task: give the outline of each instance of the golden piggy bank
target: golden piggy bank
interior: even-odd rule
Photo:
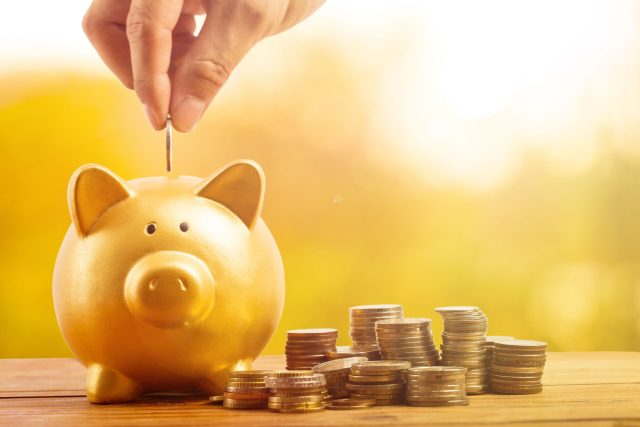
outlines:
[[[95,165],[82,166],[71,178],[68,195],[72,224],[64,239],[56,261],[53,280],[53,294],[57,319],[66,342],[88,369],[86,389],[90,402],[105,403],[129,401],[146,392],[197,389],[212,394],[221,394],[229,371],[248,369],[269,340],[280,319],[284,300],[284,275],[281,257],[272,235],[260,216],[264,191],[264,177],[261,168],[252,161],[236,161],[203,180],[191,177],[155,177],[124,181],[105,168]]]

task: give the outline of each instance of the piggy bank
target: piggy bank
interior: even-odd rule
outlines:
[[[68,199],[72,223],[63,240],[56,262],[53,280],[53,295],[57,320],[67,344],[88,369],[86,387],[88,401],[96,403],[125,402],[148,392],[188,390],[198,390],[212,394],[221,394],[229,371],[248,369],[270,339],[279,321],[284,301],[284,272],[279,250],[268,228],[260,217],[264,191],[264,175],[259,165],[250,161],[235,161],[204,180],[192,177],[151,177],[125,181],[101,166],[87,164],[76,171],[69,184]]]

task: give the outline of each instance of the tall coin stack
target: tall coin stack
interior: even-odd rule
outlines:
[[[406,361],[381,360],[379,361],[370,361],[359,363],[354,363],[351,368],[351,372],[347,386],[351,393],[351,398],[356,399],[360,399],[375,400],[375,404],[379,406],[405,403],[405,394],[404,371],[411,367],[411,363]]]
[[[496,342],[494,347],[493,360],[490,371],[491,388],[492,392],[507,394],[530,394],[542,392],[542,379],[546,358],[546,343],[538,341],[522,340],[512,340],[504,342]]]
[[[383,359],[403,360],[411,362],[412,366],[431,366],[439,364],[439,353],[433,341],[431,325],[431,319],[425,318],[404,318],[402,319],[394,319],[380,320],[376,322],[376,333],[378,345]]]
[[[315,373],[309,370],[294,370],[290,371],[276,371],[268,374],[266,378],[266,383],[269,388],[271,393],[268,399],[268,407],[272,410],[283,413],[304,413],[321,411],[325,409],[325,402],[327,399],[326,380],[322,374]]]
[[[355,363],[359,363],[367,361],[367,357],[351,357],[333,360],[319,364],[313,367],[313,372],[319,373],[323,374],[326,380],[326,384],[327,390],[331,399],[340,399],[349,397],[350,393],[347,387],[348,378],[351,370],[351,366]]]
[[[377,345],[375,326],[376,321],[403,317],[403,309],[401,305],[393,304],[383,304],[379,305],[367,305],[350,307],[350,334],[352,341],[354,347],[368,347]]]
[[[261,409],[267,407],[269,395],[269,390],[266,385],[265,380],[265,376],[272,371],[260,370],[250,370],[248,371],[237,371],[231,372],[223,396],[223,407],[233,409]]]
[[[465,378],[466,368],[462,367],[448,366],[431,366],[427,367],[416,367],[408,369],[406,373],[406,394],[407,404],[411,406],[460,406],[469,404],[466,394]]]
[[[381,358],[378,346],[359,347],[345,346],[337,346],[335,350],[331,350],[326,352],[327,360],[334,360],[343,358],[360,357],[364,357],[368,360],[380,360]]]
[[[321,329],[305,329],[291,330],[287,331],[287,340],[285,350],[287,369],[292,370],[309,370],[314,366],[328,360],[326,354],[327,352],[336,350],[336,342],[338,334],[337,329],[323,328]]]
[[[443,342],[441,347],[442,353],[442,365],[449,366],[459,366],[467,368],[466,377],[466,394],[477,394],[486,393],[489,388],[488,368],[486,358],[486,334],[488,327],[487,317],[477,307],[469,306],[436,307],[437,312],[444,318],[444,331],[442,335]]]

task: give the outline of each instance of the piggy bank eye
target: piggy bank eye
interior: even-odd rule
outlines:
[[[189,224],[187,222],[184,222],[180,223],[179,227],[182,232],[187,232],[189,229]]]
[[[156,232],[157,227],[155,223],[148,223],[145,229],[146,234],[150,235]]]

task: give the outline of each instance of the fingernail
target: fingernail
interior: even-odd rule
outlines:
[[[178,103],[176,108],[172,113],[173,124],[174,122],[184,129],[180,129],[187,132],[193,130],[200,119],[205,109],[205,104],[197,98],[190,96],[188,96]]]
[[[156,117],[152,110],[147,104],[143,104],[143,108],[148,121],[154,129],[157,129],[157,124],[158,122]]]

